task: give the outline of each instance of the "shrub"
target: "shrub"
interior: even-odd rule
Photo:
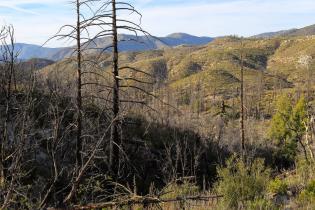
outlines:
[[[180,184],[176,182],[177,181],[168,184],[162,191],[166,193],[161,197],[166,198],[174,198],[182,196],[189,196],[194,195],[199,193],[199,189],[197,185],[195,183],[185,180],[183,180]]]
[[[288,187],[287,183],[284,181],[278,178],[274,179],[276,180],[273,180],[269,183],[268,190],[270,193],[280,195],[285,195],[287,193]]]
[[[246,209],[251,210],[269,210],[278,209],[272,201],[266,199],[260,198],[252,201],[248,201],[246,204]]]
[[[270,177],[270,170],[265,168],[263,159],[258,159],[254,160],[250,166],[246,166],[243,161],[235,157],[233,157],[227,161],[225,168],[218,168],[219,180],[216,186],[216,191],[220,194],[225,195],[223,200],[225,208],[238,208],[239,206],[243,206],[250,201],[254,201],[258,199],[263,199],[266,191],[266,186],[269,181]]]
[[[296,161],[296,174],[298,178],[298,183],[303,186],[307,185],[310,181],[315,179],[315,168],[314,164],[310,164],[309,162],[305,160],[304,156],[299,156]]]
[[[164,187],[162,191],[158,194],[160,194],[162,199],[172,199],[180,197],[192,196],[201,194],[200,193],[199,188],[189,177],[179,179],[169,183],[168,185]],[[162,206],[159,208],[151,208],[154,209],[193,209],[189,202],[187,202],[183,200],[183,201],[171,203],[166,203]]]
[[[315,198],[315,180],[312,180],[306,188],[306,191],[309,193]]]
[[[312,180],[300,194],[298,198],[300,205],[304,206],[309,205],[315,205],[315,180]]]

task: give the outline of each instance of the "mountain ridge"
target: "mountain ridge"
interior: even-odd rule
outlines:
[[[119,38],[120,42],[118,46],[120,52],[131,52],[156,50],[175,47],[185,45],[191,46],[204,45],[209,43],[218,38],[219,37],[214,38],[205,36],[196,36],[186,33],[177,32],[161,37],[138,36],[125,34],[119,34]],[[75,48],[74,46],[53,48],[33,44],[23,43],[16,43],[16,51],[19,55],[19,59],[24,60],[28,60],[34,58],[46,59],[56,61],[72,56]],[[262,33],[249,38],[255,38],[262,39],[266,38],[283,37],[306,36],[315,35],[315,24],[297,29],[299,28]],[[93,40],[94,41],[87,45],[86,53],[91,54],[96,53],[111,46],[111,37],[106,37]]]
[[[143,36],[139,36],[123,34],[120,34],[119,37],[120,42],[118,47],[121,52],[142,51],[153,50],[179,46],[182,45],[203,45],[210,42],[214,39],[210,37],[199,37],[184,33],[174,33],[163,37],[156,37],[158,38]],[[19,55],[19,59],[24,60],[28,60],[34,58],[38,58],[51,60],[56,61],[72,56],[74,47],[63,47],[57,48],[43,47],[38,45],[23,43],[17,43],[15,47],[16,51]],[[86,54],[95,53],[104,49],[108,48],[111,44],[111,37],[106,37],[93,40],[93,42],[89,43],[86,48]]]
[[[307,26],[306,27],[289,29],[287,30],[281,30],[279,31],[262,33],[257,35],[252,36],[252,38],[269,38],[281,36],[306,36],[315,35],[315,24]]]

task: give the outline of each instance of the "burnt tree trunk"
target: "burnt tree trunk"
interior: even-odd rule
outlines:
[[[0,154],[1,158],[0,165],[0,187],[5,181],[6,172],[5,169],[5,145],[9,143],[9,138],[10,126],[9,126],[11,119],[11,113],[12,107],[11,100],[13,91],[13,87],[14,71],[15,71],[14,64],[15,60],[14,47],[14,29],[12,26],[8,26],[5,30],[6,35],[3,37],[4,41],[3,40],[4,48],[4,56],[3,54],[4,62],[4,71],[5,87],[5,101],[4,125],[4,129],[2,138],[0,140]],[[6,39],[9,38],[10,43],[7,43],[5,39]]]
[[[81,1],[77,0],[76,4],[77,14],[77,27],[76,25],[77,35],[76,39],[77,43],[77,100],[77,126],[76,155],[76,173],[78,173],[78,171],[82,163],[81,153],[82,149],[82,81],[81,74],[82,76],[81,69],[81,60],[82,56],[81,51],[81,33],[80,12],[80,2]]]
[[[241,110],[240,115],[240,128],[241,146],[241,151],[242,159],[245,160],[245,136],[244,115],[244,66],[243,43],[241,43],[241,57],[240,55],[241,63],[241,79],[240,84],[241,82],[240,93]]]
[[[112,38],[113,50],[112,66],[113,80],[114,81],[113,88],[113,108],[112,106],[113,112],[113,121],[111,129],[110,144],[110,148],[109,167],[111,171],[111,172],[116,173],[118,172],[119,162],[119,153],[120,137],[119,132],[120,120],[119,118],[120,106],[119,85],[120,87],[119,80],[118,55],[118,40],[117,25],[116,2],[115,0],[112,0],[112,24],[113,40]]]

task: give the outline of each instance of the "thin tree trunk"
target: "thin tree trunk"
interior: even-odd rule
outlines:
[[[301,139],[300,137],[298,141],[302,147],[306,162],[310,163],[309,162],[307,152],[306,147],[303,143],[302,141],[302,137]]]
[[[311,147],[312,135],[310,131],[311,129],[310,130],[311,125],[310,125],[313,121],[313,117],[309,117],[309,122],[304,124],[305,128],[305,141],[306,147],[309,152],[311,161],[314,162],[314,155]]]
[[[5,180],[6,173],[5,170],[5,144],[8,144],[9,140],[9,133],[10,115],[12,107],[11,103],[12,91],[12,84],[14,72],[14,29],[10,27],[8,27],[8,35],[10,40],[10,44],[12,47],[12,49],[6,47],[6,51],[3,53],[9,54],[9,61],[8,74],[6,92],[6,104],[5,115],[4,130],[2,139],[0,139],[0,159],[1,157],[0,164],[0,186],[4,184]]]
[[[308,151],[309,151],[311,161],[314,162],[314,155],[310,145],[310,140],[309,139],[310,135],[307,133],[305,138],[306,142],[306,146]]]
[[[119,106],[120,102],[119,93],[119,81],[118,60],[118,43],[117,22],[116,5],[116,1],[112,0],[112,23],[113,41],[112,39],[113,45],[113,57],[112,64],[113,82],[114,80],[113,89],[113,121],[114,119],[111,129],[110,150],[110,154],[109,167],[112,172],[117,172],[117,169],[113,169],[120,165],[119,164],[119,151],[120,138],[119,133],[119,114],[120,110]],[[115,162],[115,166],[113,166],[114,161]]]
[[[241,62],[241,84],[240,97],[241,103],[240,122],[241,126],[240,130],[241,136],[241,154],[244,161],[245,159],[245,134],[244,117],[244,69],[243,52],[243,44],[242,42],[241,51],[241,58],[240,56]]]
[[[306,135],[305,138],[307,150],[309,151],[311,162],[314,162],[314,155],[310,145],[310,140],[312,140],[312,136],[311,136],[309,131],[311,126],[309,125],[311,124],[313,120],[311,115],[309,113],[308,115],[308,119],[309,119],[308,123],[305,124],[306,131]],[[310,65],[308,61],[307,66],[307,76],[308,74],[307,83],[307,102],[308,108],[309,110],[309,106],[311,99],[311,79],[312,75]]]
[[[22,119],[22,125],[20,135],[21,139],[19,139],[19,143],[17,153],[16,153],[11,166],[11,177],[12,175],[10,182],[8,189],[8,190],[4,199],[4,201],[0,209],[1,210],[7,209],[7,207],[12,200],[14,188],[14,183],[17,179],[18,174],[17,171],[20,166],[20,162],[22,158],[22,152],[25,145],[25,138],[24,140],[26,127],[27,117],[28,109],[27,107],[24,111]]]
[[[81,34],[80,13],[80,1],[78,0],[77,1],[76,5],[77,9],[77,28],[76,26],[77,34],[77,62],[77,132],[76,153],[76,171],[77,173],[79,169],[82,164],[81,152],[82,150],[82,101],[82,92],[81,63],[81,57],[82,59],[81,52]]]

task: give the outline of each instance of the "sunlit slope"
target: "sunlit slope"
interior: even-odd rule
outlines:
[[[268,64],[268,72],[285,78],[289,81],[293,82],[297,86],[304,84],[307,78],[310,78],[314,76],[314,64],[313,59],[315,55],[315,36],[311,36],[307,37],[299,37],[287,39],[282,39],[280,45],[278,49],[273,56],[269,59]]]
[[[172,92],[172,93],[181,107],[193,102],[185,100],[185,97],[190,97],[198,93],[206,105],[205,111],[209,110],[212,105],[220,101],[225,100],[229,103],[238,97],[240,84],[240,72],[242,60],[244,68],[244,79],[246,95],[248,102],[252,100],[256,101],[260,100],[260,105],[265,107],[273,100],[274,92],[285,91],[305,91],[309,74],[313,74],[313,63],[311,58],[308,69],[303,63],[305,56],[315,56],[315,37],[309,37],[281,38],[263,39],[247,39],[241,40],[234,37],[228,37],[215,40],[207,45],[195,47],[180,46],[175,48],[140,52],[124,52],[120,54],[120,66],[129,66],[143,71],[153,76],[151,77],[142,73],[138,73],[128,70],[121,70],[121,77],[136,77],[146,81],[154,82],[153,88],[142,84],[140,86],[150,91],[159,90]],[[98,78],[96,74],[84,74],[84,82],[96,81],[109,85],[111,84],[111,54],[102,55],[100,64],[96,65],[88,60],[94,60],[99,56],[95,54],[91,54],[85,58],[84,70],[88,72],[95,71],[102,75],[102,78]],[[73,81],[76,74],[74,61],[65,60],[49,66],[41,70],[39,74],[47,78],[51,78],[67,85],[68,89],[74,88]]]

